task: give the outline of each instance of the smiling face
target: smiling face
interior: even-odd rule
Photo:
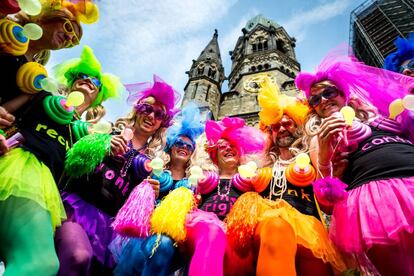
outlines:
[[[342,107],[346,105],[346,99],[343,92],[337,89],[333,83],[329,81],[324,81],[319,83],[314,84],[311,89],[311,95],[308,100],[309,100],[311,106],[321,118],[325,118],[331,116],[334,112],[339,112]],[[312,99],[314,96],[320,97],[320,103],[316,105],[311,105]],[[335,95],[334,90],[338,91]]]
[[[34,41],[31,43],[36,44],[42,44],[43,49],[53,50],[57,50],[65,48],[69,48],[79,44],[79,41],[81,37],[81,30],[80,26],[76,21],[72,21],[68,19],[60,18],[55,18],[40,23],[43,30],[43,34],[41,39],[38,42]]]
[[[90,79],[78,79],[76,80],[75,80],[72,86],[72,91],[77,91],[81,92],[84,96],[84,103],[88,105],[89,106],[94,102],[97,97],[99,90],[91,81]]]
[[[187,163],[190,159],[193,152],[194,151],[192,141],[188,137],[184,136],[180,136],[175,142],[173,146],[171,148],[171,162]]]
[[[289,116],[285,115],[283,115],[281,119],[278,123],[271,125],[270,128],[272,136],[273,143],[279,147],[280,148],[289,148],[296,139],[296,131],[297,127],[295,122]]]
[[[217,143],[217,156],[218,166],[219,168],[237,166],[240,164],[240,154],[237,149],[236,146],[232,145],[231,143],[224,139],[220,139]]]
[[[157,102],[151,97],[146,99],[142,100],[140,104],[148,105],[146,109],[141,111],[141,109],[136,111],[136,118],[134,126],[135,130],[144,134],[151,136],[159,129],[161,125],[163,120],[158,114],[165,113],[164,106]]]

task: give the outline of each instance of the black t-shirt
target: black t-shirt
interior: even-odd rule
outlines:
[[[111,156],[105,157],[104,161],[98,166],[97,166],[92,174],[76,179],[69,179],[69,182],[66,186],[65,190],[75,193],[81,197],[81,198],[105,212],[111,216],[115,216],[119,210],[123,205],[134,187],[141,183],[143,179],[138,179],[132,175],[132,166],[127,168],[128,160],[139,154],[137,151],[131,149],[123,156]]]
[[[201,204],[199,208],[202,210],[215,213],[219,219],[223,220],[230,211],[237,198],[243,194],[243,192],[237,189],[234,185],[230,185],[230,179],[220,179],[218,187],[208,194],[202,195],[202,200]],[[220,189],[220,196],[218,193],[218,189]]]
[[[351,153],[348,159],[349,163],[343,178],[344,182],[348,184],[348,190],[352,189],[374,180],[381,180],[393,178],[401,178],[414,176],[414,146],[409,140],[387,131],[381,130],[372,127],[372,135],[360,143],[358,148],[355,152]]]
[[[70,125],[61,125],[52,120],[46,113],[43,106],[43,99],[51,94],[50,93],[42,91],[35,96],[31,101],[21,108],[25,113],[20,117],[17,123],[18,128],[25,140],[21,147],[31,152],[50,169],[56,181],[59,179],[63,171],[64,163],[66,152],[70,147],[72,142],[71,141],[69,129]]]
[[[28,62],[24,56],[0,55],[0,65],[3,70],[0,76],[0,81],[1,85],[0,90],[0,105],[1,105],[23,93],[17,86],[16,82],[16,78],[17,72],[22,65]]]
[[[320,220],[320,218],[316,204],[314,195],[313,186],[311,185],[304,187],[299,187],[292,184],[287,181],[287,188],[283,195],[282,194],[282,199],[287,202],[296,209],[303,214],[313,216]],[[271,186],[269,182],[269,184],[267,187],[261,194],[264,198],[269,198]],[[281,198],[272,194],[271,196],[271,200],[275,200]],[[282,189],[275,187],[275,194]]]

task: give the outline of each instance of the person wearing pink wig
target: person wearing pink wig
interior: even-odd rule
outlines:
[[[133,109],[127,117],[118,119],[115,125],[116,129],[112,137],[110,147],[115,156],[108,156],[87,176],[76,179],[69,179],[62,196],[68,215],[68,220],[62,228],[57,239],[57,244],[61,265],[60,275],[80,275],[87,274],[93,256],[100,274],[114,267],[114,261],[108,247],[115,236],[111,226],[113,219],[128,197],[134,187],[149,175],[151,171],[146,164],[148,160],[163,154],[165,143],[165,130],[170,125],[174,114],[178,111],[175,107],[180,97],[179,93],[158,77],[154,75],[154,83],[141,83],[125,86],[129,92],[128,103],[133,104]],[[119,132],[129,127],[133,132],[133,137],[129,141]],[[148,179],[158,197],[159,181],[152,179]]]
[[[297,87],[306,94],[310,106],[313,110],[306,123],[306,130],[312,138],[311,144],[312,160],[319,172],[320,179],[314,183],[315,194],[319,200],[333,205],[333,212],[330,236],[339,249],[348,254],[355,256],[362,268],[373,273],[384,275],[412,275],[414,271],[414,254],[412,250],[414,243],[414,145],[402,135],[404,126],[394,120],[386,118],[388,105],[395,99],[405,95],[408,89],[409,77],[381,69],[370,67],[359,62],[355,58],[332,51],[321,63],[314,74],[308,73],[300,73],[295,80]],[[351,106],[356,111],[356,118],[351,126],[347,126],[339,111],[346,105]],[[341,180],[345,183],[346,191],[342,197],[332,197],[335,190],[341,190],[342,185]]]
[[[245,271],[237,271],[232,269],[240,269],[245,266],[236,266],[239,260],[235,258],[236,254],[227,248],[225,225],[222,221],[226,216],[239,196],[253,188],[250,182],[242,178],[237,172],[239,166],[244,163],[247,154],[260,153],[264,147],[264,138],[260,131],[252,127],[246,126],[244,120],[239,118],[225,118],[218,122],[209,120],[206,124],[207,151],[209,156],[214,164],[215,170],[211,171],[205,171],[205,178],[198,182],[197,193],[201,195],[201,202],[198,209],[188,214],[186,223],[187,235],[186,247],[192,255],[189,270],[189,275],[220,275],[227,274],[248,273]],[[202,160],[205,169],[207,160]],[[200,153],[196,159],[201,160]]]

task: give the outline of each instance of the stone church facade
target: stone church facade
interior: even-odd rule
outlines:
[[[205,115],[215,120],[219,120],[226,116],[237,116],[245,119],[250,126],[257,126],[259,107],[257,98],[258,84],[264,76],[268,76],[271,80],[279,86],[282,92],[294,96],[297,92],[293,80],[300,70],[300,65],[296,59],[295,50],[295,38],[289,36],[283,27],[259,14],[247,22],[246,26],[241,30],[242,34],[238,39],[234,48],[230,53],[232,64],[230,73],[226,78],[222,61],[218,42],[218,34],[216,29],[211,40],[197,59],[193,61],[190,70],[186,72],[189,78],[184,90],[183,105],[191,101],[197,102]],[[228,80],[229,91],[223,92],[222,88],[224,80]]]

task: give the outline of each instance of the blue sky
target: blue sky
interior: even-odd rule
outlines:
[[[154,72],[178,90],[182,91],[188,79],[185,71],[189,70],[193,59],[197,58],[214,33],[214,29],[218,29],[220,48],[226,75],[230,73],[231,62],[228,52],[232,50],[247,21],[259,13],[285,27],[289,34],[297,39],[296,54],[303,71],[312,71],[328,51],[341,43],[349,41],[349,28],[350,12],[365,0],[238,0],[165,0],[161,1],[133,0],[99,0],[100,18],[98,23],[85,26],[81,46],[59,51],[53,53],[48,68],[70,58],[78,57],[82,49],[82,45],[88,45],[93,48],[105,71],[115,74],[120,77],[123,83],[132,83],[150,81]],[[107,111],[107,119],[112,120],[127,113],[129,109],[124,99],[105,104]],[[227,92],[227,84],[222,89]]]

